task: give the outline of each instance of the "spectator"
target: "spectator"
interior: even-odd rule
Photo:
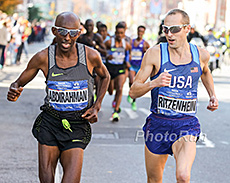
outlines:
[[[194,23],[191,27],[190,31],[187,37],[188,42],[189,42],[193,39],[191,38],[201,38],[205,46],[206,46],[207,42],[203,36],[197,31],[196,32],[195,27]]]
[[[2,69],[4,65],[5,61],[5,55],[4,57],[5,50],[7,43],[7,37],[8,33],[6,25],[6,22],[4,22],[2,26],[0,28],[0,69]]]

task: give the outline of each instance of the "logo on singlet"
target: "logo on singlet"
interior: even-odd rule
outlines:
[[[63,75],[63,73],[59,73],[55,74],[56,73],[52,72],[52,77],[54,77],[58,76]]]
[[[177,70],[175,67],[175,69],[171,69],[167,70],[165,67],[164,72],[171,72]]]

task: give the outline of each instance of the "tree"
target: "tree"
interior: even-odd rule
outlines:
[[[34,6],[30,8],[28,8],[28,20],[31,22],[36,19],[37,21],[41,21],[39,20],[42,19],[41,14],[41,12],[39,8],[35,6]]]
[[[15,11],[16,7],[18,4],[22,4],[23,2],[23,0],[0,0],[0,10],[1,10],[6,13],[9,14],[13,14]]]

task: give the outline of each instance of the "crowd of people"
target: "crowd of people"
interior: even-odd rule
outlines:
[[[143,38],[146,28],[146,27],[142,25],[138,26],[137,31],[137,36],[133,39],[126,35],[127,26],[125,22],[123,21],[118,22],[115,28],[115,31],[113,35],[109,35],[107,26],[100,21],[96,22],[97,31],[98,32],[94,33],[94,23],[92,19],[87,19],[84,24],[82,22],[82,25],[85,30],[80,36],[77,40],[78,43],[84,44],[92,48],[97,50],[101,55],[102,60],[109,72],[111,76],[108,92],[111,96],[114,94],[114,98],[112,102],[112,106],[114,110],[110,119],[112,121],[119,121],[119,114],[121,111],[120,103],[121,105],[123,85],[128,77],[129,79],[129,85],[131,86],[133,82],[134,77],[140,68],[143,56],[146,51],[150,46],[148,42]],[[127,99],[131,104],[131,108],[135,111],[137,110],[135,99],[131,99],[129,95]],[[96,75],[95,79],[95,83],[99,82]],[[115,89],[115,95],[114,93]]]
[[[20,64],[22,52],[23,52],[23,50],[28,58],[28,44],[30,44],[34,42],[39,42],[44,41],[44,39],[46,32],[46,25],[43,23],[38,22],[30,23],[27,19],[22,16],[19,16],[18,13],[14,13],[11,17],[5,13],[1,11],[0,12],[0,59],[1,57],[0,64],[0,68],[1,70],[4,66],[9,65]]]

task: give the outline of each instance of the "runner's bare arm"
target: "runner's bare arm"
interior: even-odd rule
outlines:
[[[48,56],[47,50],[44,50],[35,54],[29,62],[26,68],[21,74],[16,81],[11,84],[7,95],[7,99],[10,101],[16,101],[20,95],[23,90],[23,87],[33,79],[37,74],[40,69],[41,69],[46,77],[48,71],[48,61],[47,54]],[[47,66],[47,69],[44,68],[46,68]]]
[[[218,100],[215,93],[214,86],[213,78],[210,72],[208,65],[208,63],[210,56],[208,52],[206,50],[199,48],[201,64],[202,69],[202,73],[201,78],[202,82],[206,89],[210,98],[209,104],[206,108],[212,111],[218,109]]]
[[[129,56],[127,61],[126,59],[126,64],[127,68],[130,68],[131,67],[130,63],[131,59],[131,55],[132,47],[129,42],[126,41],[126,51],[127,49]]]
[[[97,51],[97,55],[91,60],[94,65],[94,70],[97,75],[98,77],[99,75],[100,80],[97,87],[98,88],[97,95],[97,99],[94,105],[98,110],[100,109],[102,100],[103,99],[108,87],[110,79],[110,75],[107,69],[104,64],[103,64],[100,56]],[[91,55],[92,57],[92,54]]]
[[[97,99],[92,107],[85,112],[82,116],[82,117],[86,119],[90,122],[92,123],[97,122],[97,114],[101,107],[101,104],[108,87],[110,79],[110,77],[109,73],[104,65],[101,60],[101,58],[98,52],[92,49],[88,48],[87,51],[87,63],[90,73],[94,72],[92,71],[94,70],[97,75],[100,79],[98,83],[96,84],[98,84],[97,89],[98,87],[97,95]]]
[[[106,50],[110,50],[111,48],[111,39],[109,39],[109,40],[105,42]],[[107,60],[109,60],[113,59],[113,56],[109,54],[107,54],[106,57]]]
[[[95,47],[98,51],[104,55],[108,54],[107,53],[105,44],[103,42],[102,36],[101,35],[96,33],[97,37],[98,48],[96,44]]]
[[[144,45],[143,52],[145,53],[150,47],[149,43],[146,41],[144,41]]]
[[[143,60],[141,66],[141,67],[134,80],[134,82],[131,87],[129,93],[129,95],[133,98],[137,98],[142,96],[154,88],[157,87],[169,86],[171,81],[171,76],[169,73],[165,72],[160,74],[160,76],[153,80],[148,82],[145,82],[148,78],[151,75],[155,75],[158,71],[160,68],[160,50],[159,46],[155,46],[149,49],[148,49],[143,58]]]

